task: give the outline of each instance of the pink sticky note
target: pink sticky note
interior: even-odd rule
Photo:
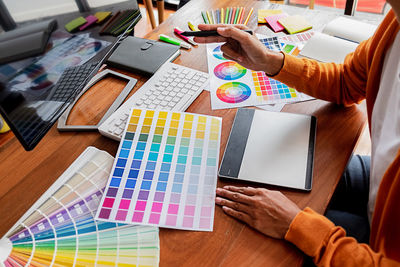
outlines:
[[[275,32],[283,31],[284,29],[284,27],[277,21],[280,19],[288,16],[289,15],[285,13],[281,13],[281,14],[272,15],[264,18],[265,20],[270,26],[274,31]]]
[[[80,31],[82,31],[89,27],[91,25],[97,22],[98,18],[97,17],[93,15],[90,15],[86,17],[87,23],[86,23],[79,28]]]

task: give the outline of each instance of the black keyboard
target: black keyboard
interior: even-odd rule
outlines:
[[[59,101],[64,102],[68,100],[72,95],[76,96],[83,88],[82,84],[89,75],[95,68],[99,62],[94,62],[96,63],[92,63],[66,68],[53,88],[48,98],[49,101]]]

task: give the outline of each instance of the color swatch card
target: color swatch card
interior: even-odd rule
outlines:
[[[307,31],[307,32],[290,35],[279,37],[279,41],[280,43],[284,42],[285,43],[289,43],[296,44],[296,45],[300,51],[305,45],[308,41],[315,33],[314,31]]]
[[[210,76],[210,85],[211,103],[212,109],[234,108],[248,106],[295,102],[304,100],[305,95],[298,93],[295,89],[291,88],[284,84],[269,77],[262,71],[258,72],[249,70],[237,63],[226,59],[222,55],[220,42],[213,44],[207,44],[208,67]],[[258,35],[261,42],[268,48],[274,51],[280,51],[280,45],[278,37],[269,37]]]
[[[282,13],[282,10],[276,9],[259,9],[257,13],[258,23],[266,23],[265,18],[266,17],[273,15],[280,14]]]
[[[168,111],[133,109],[121,141],[104,196],[97,212],[96,218],[105,221],[147,225],[154,225],[162,227],[189,230],[212,231],[213,225],[218,164],[221,126],[221,118],[195,114]]]
[[[8,267],[15,266],[158,266],[159,260],[159,245],[158,228],[149,226],[135,226],[93,220],[114,159],[108,153],[89,146],[14,226],[0,241],[0,265]]]

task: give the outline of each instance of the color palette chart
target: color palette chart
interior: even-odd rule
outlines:
[[[297,92],[294,88],[290,88],[286,85],[278,81],[268,77],[264,72],[257,72],[248,70],[239,64],[233,61],[225,59],[221,50],[221,44],[207,44],[208,69],[210,74],[210,82],[211,104],[212,109],[234,108],[248,106],[261,106],[269,104],[277,104],[294,102],[307,100],[312,98],[304,94]],[[296,56],[300,51],[297,43],[275,37],[270,37],[258,34],[256,35],[259,39],[268,49],[279,52],[280,51]],[[296,41],[301,44],[301,40],[305,40],[310,37],[313,33],[302,33],[293,36],[289,36],[291,41]]]
[[[174,112],[168,111],[133,109],[121,141],[107,187],[96,216],[97,219],[105,221],[147,225],[154,225],[162,227],[190,230],[212,231],[214,214],[218,162],[221,126],[221,118],[195,114]]]
[[[114,158],[108,154],[93,147],[88,147],[78,158],[29,210],[0,241],[0,264],[4,266],[139,266],[158,266],[159,260],[159,247],[158,228],[149,226],[135,226],[94,220],[94,216],[98,207]]]

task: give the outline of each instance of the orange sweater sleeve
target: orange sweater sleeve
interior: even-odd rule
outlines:
[[[285,237],[285,239],[293,243],[306,254],[314,258],[314,263],[318,266],[338,266],[342,267],[351,266],[400,266],[400,263],[390,259],[379,253],[375,252],[366,244],[361,244],[351,237],[346,237],[344,229],[336,226],[324,216],[320,215],[309,208],[305,208],[293,220]]]
[[[313,60],[302,58],[298,58],[285,54],[284,64],[280,72],[272,78],[282,82],[300,91],[316,98],[340,104],[349,105],[360,102],[365,98],[366,94],[367,72],[366,68],[368,67],[367,60],[368,49],[370,45],[370,40],[362,42],[357,48],[356,51],[346,56],[344,64],[326,63],[321,63]]]

